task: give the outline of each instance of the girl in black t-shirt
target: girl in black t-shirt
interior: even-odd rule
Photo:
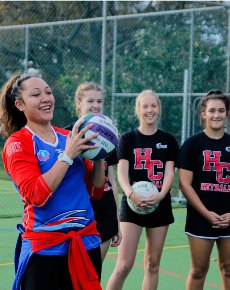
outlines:
[[[117,199],[118,201],[118,190],[114,172],[114,167],[118,162],[116,151],[115,149],[105,160],[104,166],[105,170],[105,174],[108,178],[108,182],[106,182],[104,189],[104,193],[103,197],[99,200],[91,200],[92,205],[94,210],[95,218],[97,222],[97,229],[100,234],[102,242],[101,247],[101,257],[103,262],[110,245],[116,247],[120,244],[121,238],[121,234],[119,229]],[[92,113],[101,113],[103,101],[103,92],[101,87],[97,84],[93,82],[86,82],[79,85],[76,91],[75,96],[75,102],[76,112],[79,117]],[[71,130],[73,127],[74,123],[64,128]]]
[[[143,289],[157,289],[158,283],[160,260],[165,240],[169,225],[174,222],[172,211],[170,195],[170,190],[174,177],[174,165],[179,149],[178,145],[174,137],[170,134],[161,130],[157,126],[157,121],[161,111],[161,107],[159,97],[150,90],[145,90],[136,98],[136,113],[140,123],[139,127],[123,134],[119,140],[118,153],[119,162],[118,165],[118,179],[123,191],[123,195],[120,210],[120,226],[122,234],[122,241],[118,249],[118,257],[116,265],[107,286],[107,290],[122,289],[124,283],[134,263],[138,245],[143,228],[146,228],[146,244],[144,262],[144,269],[145,273],[143,283]],[[140,198],[135,192],[133,192],[131,186],[137,181],[150,181],[158,187],[159,192],[156,196],[152,195],[145,199]],[[129,197],[139,208],[149,208],[159,201],[159,205],[154,212],[144,215],[136,213],[129,208],[127,201]]]
[[[187,279],[186,290],[199,290],[203,289],[205,280],[209,267],[211,253],[214,245],[216,243],[218,251],[219,264],[224,290],[230,289],[230,187],[230,135],[225,132],[225,124],[229,111],[229,98],[220,91],[210,91],[207,95],[202,98],[200,104],[200,116],[204,127],[203,131],[187,139],[182,146],[179,156],[178,161],[180,188],[184,195],[188,200],[185,230],[189,240],[191,256],[191,262],[190,271]]]

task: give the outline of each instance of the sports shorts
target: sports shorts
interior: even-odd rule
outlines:
[[[159,204],[159,205],[156,209],[156,210],[151,213],[144,215],[135,213],[129,206],[127,202],[127,197],[123,194],[121,202],[120,213],[120,222],[129,222],[133,223],[142,227],[151,228],[159,227],[168,225],[173,223],[174,219],[172,211],[171,200],[170,194],[168,193],[165,197]]]
[[[189,204],[187,207],[187,212],[185,228],[185,233],[192,236],[200,238],[210,239],[229,238],[230,238],[230,225],[226,228],[222,229],[218,228],[212,228],[212,225],[192,207]]]
[[[102,243],[109,240],[113,237],[118,233],[118,229],[117,208],[116,203],[113,192],[114,191],[110,190],[109,191],[105,191],[103,196],[100,200],[96,200],[92,201],[92,206],[94,211],[95,219],[97,223],[97,229],[100,234],[102,242]]]

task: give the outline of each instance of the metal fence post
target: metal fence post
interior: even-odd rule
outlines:
[[[25,28],[25,51],[24,66],[24,73],[27,73],[28,67],[28,58],[29,42],[29,28],[27,25]]]
[[[183,96],[183,104],[182,121],[182,129],[181,140],[181,144],[183,144],[183,143],[187,137],[187,127],[188,121],[187,123],[188,115],[188,71],[189,70],[185,69],[184,74],[184,79]]]
[[[101,57],[101,85],[103,92],[105,89],[105,64],[106,46],[106,27],[107,9],[107,1],[103,1],[103,12],[102,29],[102,40]],[[102,111],[104,111],[104,108],[102,108]]]

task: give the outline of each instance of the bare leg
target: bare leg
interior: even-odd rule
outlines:
[[[224,290],[230,290],[230,238],[221,238],[223,239],[219,239],[216,241],[219,255],[219,266],[222,279],[223,289]]]
[[[101,257],[103,263],[105,257],[107,253],[111,243],[111,239],[107,241],[105,241],[105,242],[101,244],[100,249],[101,247]]]
[[[122,240],[120,245],[118,248],[118,256],[115,268],[108,282],[106,290],[121,290],[126,279],[133,266],[135,259],[138,245],[139,241],[142,231],[142,227],[132,223],[125,222],[121,222],[120,225],[122,236]]]
[[[190,246],[191,262],[190,267],[190,271],[187,280],[186,286],[186,290],[203,290],[204,286],[205,279],[209,268],[210,258],[211,253],[215,242],[215,240],[198,238],[190,236],[188,236],[188,238]]]
[[[158,285],[159,273],[160,261],[165,240],[168,229],[168,225],[163,227],[151,228],[147,228],[146,231],[147,234],[146,245],[144,260],[144,272],[145,272],[142,286],[142,290],[156,290]]]

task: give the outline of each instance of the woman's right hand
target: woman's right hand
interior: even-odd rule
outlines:
[[[67,137],[65,152],[71,159],[75,159],[82,151],[97,148],[98,146],[97,144],[93,145],[90,145],[86,144],[86,143],[95,138],[100,134],[96,133],[95,133],[88,137],[84,137],[85,133],[93,126],[93,124],[89,124],[79,131],[80,126],[84,123],[84,119],[81,119],[78,124],[74,126],[73,130],[71,131]]]
[[[131,201],[135,204],[137,208],[142,209],[147,209],[153,206],[149,205],[147,201],[145,201],[147,200],[142,198],[144,197],[140,197],[137,193],[133,192],[130,197]]]

